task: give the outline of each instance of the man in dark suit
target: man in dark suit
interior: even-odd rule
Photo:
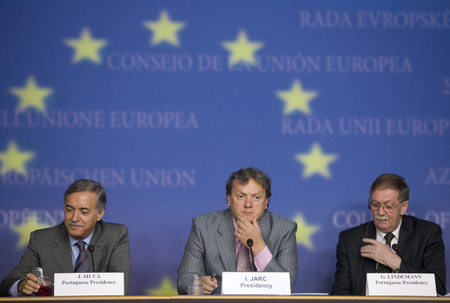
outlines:
[[[191,231],[178,272],[177,286],[179,294],[188,294],[189,275],[196,274],[204,275],[203,280],[205,294],[221,294],[222,271],[247,271],[252,269],[250,263],[247,268],[240,269],[237,260],[238,252],[242,249],[250,260],[247,240],[252,238],[254,260],[257,271],[276,272],[290,272],[291,290],[294,286],[297,274],[298,261],[296,237],[297,224],[290,220],[274,214],[267,210],[271,192],[271,179],[260,170],[250,167],[232,173],[226,185],[227,204],[229,209],[214,212],[194,217]],[[215,273],[215,278],[210,277]]]
[[[106,192],[100,183],[85,179],[81,179],[74,182],[66,191],[64,195],[64,222],[54,227],[38,230],[31,233],[28,246],[18,266],[4,278],[0,285],[0,296],[11,296],[30,295],[38,292],[40,287],[36,282],[36,278],[31,272],[33,268],[43,267],[52,281],[54,273],[67,273],[76,271],[75,264],[81,249],[75,244],[82,239],[85,251],[89,244],[94,245],[94,256],[95,272],[124,272],[124,290],[127,295],[129,286],[130,266],[128,231],[127,227],[123,225],[103,222],[102,218],[105,212],[106,200]],[[91,272],[94,270],[91,258],[88,254],[84,262],[87,271]]]
[[[383,174],[376,179],[372,185],[370,191],[369,207],[372,211],[373,221],[351,228],[340,233],[336,256],[337,258],[335,282],[329,295],[365,295],[366,283],[366,273],[384,272],[407,273],[435,273],[437,294],[446,295],[446,272],[444,251],[445,249],[440,226],[434,223],[405,215],[409,202],[409,188],[402,177],[392,174]],[[398,245],[397,253],[391,249],[394,244]]]

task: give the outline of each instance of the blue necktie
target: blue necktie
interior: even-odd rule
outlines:
[[[85,245],[84,241],[81,240],[74,244],[77,245],[80,251],[76,261],[75,266],[74,272],[88,272],[88,263],[87,258],[88,258],[87,254],[85,250]]]

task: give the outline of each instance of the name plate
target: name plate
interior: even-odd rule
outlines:
[[[366,291],[366,295],[371,296],[437,296],[435,280],[435,275],[428,273],[368,273],[367,276]]]
[[[291,295],[290,284],[290,276],[288,272],[222,272],[222,294],[225,295]]]
[[[100,273],[54,273],[54,296],[84,296],[107,295],[124,295],[124,273],[98,272]]]

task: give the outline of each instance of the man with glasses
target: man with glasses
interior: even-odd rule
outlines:
[[[409,204],[409,188],[402,177],[392,174],[383,174],[374,181],[371,187],[368,207],[372,212],[373,221],[342,231],[339,236],[336,255],[337,259],[335,281],[329,295],[365,295],[367,273],[383,272],[406,273],[435,273],[437,294],[446,295],[446,273],[444,247],[441,228],[437,224],[410,216],[405,215]],[[391,248],[395,248],[396,252]]]

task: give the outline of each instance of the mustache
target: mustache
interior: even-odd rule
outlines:
[[[374,217],[378,220],[384,221],[388,221],[389,219],[389,217],[385,216],[380,216],[378,215]]]
[[[71,222],[66,223],[70,226],[83,227],[84,227],[84,225],[79,223]]]

